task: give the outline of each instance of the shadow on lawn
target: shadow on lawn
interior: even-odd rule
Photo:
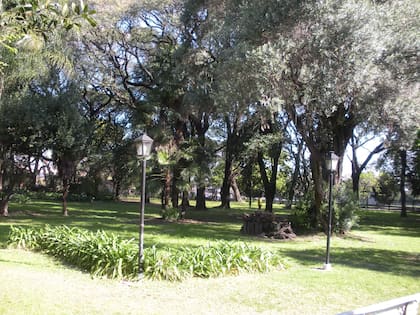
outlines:
[[[403,251],[366,248],[333,248],[330,257],[332,264],[342,265],[347,267],[371,270],[381,272],[390,273],[401,276],[420,277],[420,254]],[[281,253],[297,260],[304,265],[312,265],[321,264],[325,258],[325,253],[317,249],[304,250],[306,251],[286,250],[282,250]]]
[[[408,213],[408,217],[404,218],[400,217],[399,212],[395,211],[390,211],[374,210],[372,211],[365,211],[361,213],[360,218],[359,226],[355,230],[380,232],[378,233],[389,235],[403,236],[414,237],[420,237],[420,214],[412,212]]]

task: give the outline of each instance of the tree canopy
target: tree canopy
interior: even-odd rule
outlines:
[[[221,207],[228,207],[231,197],[241,198],[240,186],[251,194],[265,195],[267,211],[271,211],[275,198],[308,197],[311,201],[310,211],[311,225],[316,228],[321,222],[327,177],[326,154],[332,150],[341,158],[336,180],[341,181],[344,154],[350,145],[357,149],[357,137],[370,134],[381,135],[385,141],[375,153],[397,148],[402,152],[411,152],[420,117],[416,111],[418,96],[418,37],[420,6],[418,2],[353,0],[327,1],[271,1],[257,2],[238,0],[196,1],[188,0],[100,2],[65,4],[38,0],[4,2],[1,12],[1,59],[4,71],[20,75],[1,76],[7,96],[0,99],[1,110],[10,111],[11,106],[35,112],[39,102],[67,104],[56,119],[57,129],[44,135],[44,150],[53,150],[57,169],[65,158],[72,163],[71,177],[83,168],[98,188],[100,179],[112,178],[116,197],[122,188],[128,190],[133,182],[125,174],[134,174],[133,157],[128,150],[135,134],[147,131],[155,140],[157,157],[151,164],[156,194],[160,193],[163,207],[187,207],[190,196],[197,198],[196,209],[205,209],[209,194],[221,199]],[[1,141],[2,149],[13,143],[12,156],[23,155],[34,156],[39,140],[35,134],[42,119],[14,121],[13,132]],[[67,71],[63,63],[53,61],[46,54],[59,47],[64,53],[72,71]],[[67,32],[84,19],[92,25],[99,23],[96,28],[82,28],[78,34]],[[355,160],[352,179],[357,182],[366,165]],[[400,182],[404,186],[406,173],[411,179],[416,168],[400,172]],[[101,158],[108,171],[103,175],[94,165]],[[2,121],[3,126],[10,126],[12,116]],[[279,178],[288,183],[286,187],[277,185]],[[41,45],[27,38],[42,38]],[[36,69],[26,75],[24,69]],[[250,186],[261,187],[258,193]],[[15,54],[19,48],[22,60]],[[353,189],[358,190],[358,183],[353,183]],[[212,187],[216,181],[222,187]],[[93,8],[97,12],[92,20]]]

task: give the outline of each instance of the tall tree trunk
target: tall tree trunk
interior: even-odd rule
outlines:
[[[357,200],[359,200],[359,196],[360,192],[359,190],[360,176],[363,171],[367,166],[370,161],[375,154],[379,153],[385,149],[384,147],[384,143],[383,142],[376,146],[374,150],[370,152],[361,165],[359,165],[359,164],[356,152],[357,148],[356,139],[355,141],[355,136],[353,135],[351,140],[352,154],[352,185],[353,193],[357,196]]]
[[[3,179],[4,179],[3,175],[4,171],[3,168],[3,164],[4,160],[0,159],[0,191],[4,190],[3,189]]]
[[[224,176],[223,181],[221,189],[221,203],[220,207],[223,208],[229,209],[230,207],[230,191],[232,176],[232,161],[230,155],[228,151],[228,147],[226,147],[226,155],[225,159]]]
[[[174,208],[178,208],[179,206],[179,192],[180,192],[177,186],[177,181],[181,174],[181,171],[178,166],[175,166],[174,169],[171,184],[171,190],[170,188],[171,195],[171,199],[172,207]]]
[[[67,178],[63,178],[63,184],[62,201],[62,215],[64,216],[68,216],[67,200],[69,191],[70,183],[70,182]]]
[[[234,176],[232,176],[232,186],[231,184],[234,194],[235,201],[240,202],[242,202],[242,197],[238,186],[236,181],[236,177]]]
[[[163,182],[162,196],[161,203],[161,208],[163,209],[167,209],[169,206],[169,200],[171,192],[171,182],[172,178],[170,169],[168,166],[167,169],[165,171],[165,176]]]
[[[114,183],[114,195],[113,199],[116,201],[120,201],[121,182],[122,181],[118,180]]]
[[[406,176],[407,158],[407,154],[406,150],[400,150],[401,169],[400,180],[400,184],[401,204],[401,214],[400,212],[401,217],[407,217],[406,199],[405,184]]]
[[[12,192],[7,192],[5,194],[0,202],[0,215],[6,217],[9,215],[8,208],[9,202],[12,195]]]
[[[205,153],[206,147],[206,139],[205,135],[209,127],[209,119],[208,114],[204,112],[196,116],[190,114],[190,120],[193,124],[196,134],[197,139],[201,150]],[[204,178],[207,174],[203,173],[200,168],[198,176],[199,182],[197,190],[196,203],[196,210],[202,210],[206,209],[206,201],[205,194],[206,186],[205,188]],[[205,160],[202,160],[198,163],[209,163]]]
[[[303,148],[303,142],[302,140],[298,140],[298,150],[296,154],[294,154],[295,166],[288,192],[288,198],[286,206],[286,209],[291,209],[293,202],[295,191],[296,185],[299,177],[300,171],[301,160],[301,156]]]
[[[273,212],[273,204],[276,191],[276,186],[277,172],[278,164],[280,153],[273,158],[272,157],[271,176],[269,180],[265,167],[265,165],[262,153],[258,153],[258,161],[260,172],[261,177],[263,184],[266,203],[265,211]],[[280,147],[281,149],[281,144]]]
[[[196,210],[205,210],[206,208],[205,191],[205,187],[199,187],[197,188],[196,205]]]
[[[324,182],[322,174],[322,169],[320,161],[316,159],[311,156],[310,162],[314,188],[314,203],[311,210],[310,214],[310,223],[312,228],[317,228],[321,218],[320,212],[323,200],[324,200],[324,191],[323,187]]]

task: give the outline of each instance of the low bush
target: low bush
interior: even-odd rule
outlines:
[[[180,213],[179,209],[175,208],[167,208],[165,209],[161,209],[160,213],[163,219],[166,220],[170,221],[179,219],[180,215]]]
[[[138,248],[133,239],[129,240],[124,240],[113,234],[109,235],[102,231],[93,232],[65,226],[52,227],[47,226],[38,230],[12,227],[9,237],[9,245],[18,247],[42,251],[89,272],[95,276],[122,279],[135,279],[138,275]],[[233,275],[243,272],[263,272],[276,268],[283,268],[279,256],[269,251],[237,242],[219,242],[214,245],[203,246],[192,248],[186,247],[175,249],[171,248],[159,249],[155,247],[147,248],[144,253],[144,276],[153,279],[176,281],[189,277],[201,277],[206,278],[227,275]]]
[[[359,218],[357,215],[357,213],[360,209],[359,201],[357,197],[353,192],[353,191],[344,185],[338,185],[334,193],[334,211],[335,231],[339,233],[345,233],[350,231],[353,227],[357,225]]]

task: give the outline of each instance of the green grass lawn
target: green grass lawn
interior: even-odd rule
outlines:
[[[93,278],[87,274],[42,254],[5,248],[10,225],[40,226],[65,224],[95,231],[101,229],[120,235],[125,238],[138,238],[138,202],[120,202],[70,203],[70,217],[61,217],[59,203],[39,201],[24,205],[11,204],[9,217],[0,219],[0,314],[266,314],[332,314],[390,299],[420,292],[420,214],[409,213],[409,218],[400,218],[398,212],[380,211],[360,212],[361,224],[350,235],[333,237],[331,245],[331,260],[334,270],[327,272],[320,270],[324,262],[326,237],[321,234],[300,236],[294,241],[276,241],[240,235],[241,215],[247,210],[247,204],[237,205],[232,210],[212,209],[205,211],[188,211],[186,221],[169,223],[159,219],[159,206],[146,206],[145,246],[197,246],[221,240],[239,240],[280,252],[288,266],[286,270],[260,274],[243,274],[239,276],[208,279],[189,279],[182,282],[151,281],[129,282]],[[278,207],[277,212],[287,216],[286,212]]]

